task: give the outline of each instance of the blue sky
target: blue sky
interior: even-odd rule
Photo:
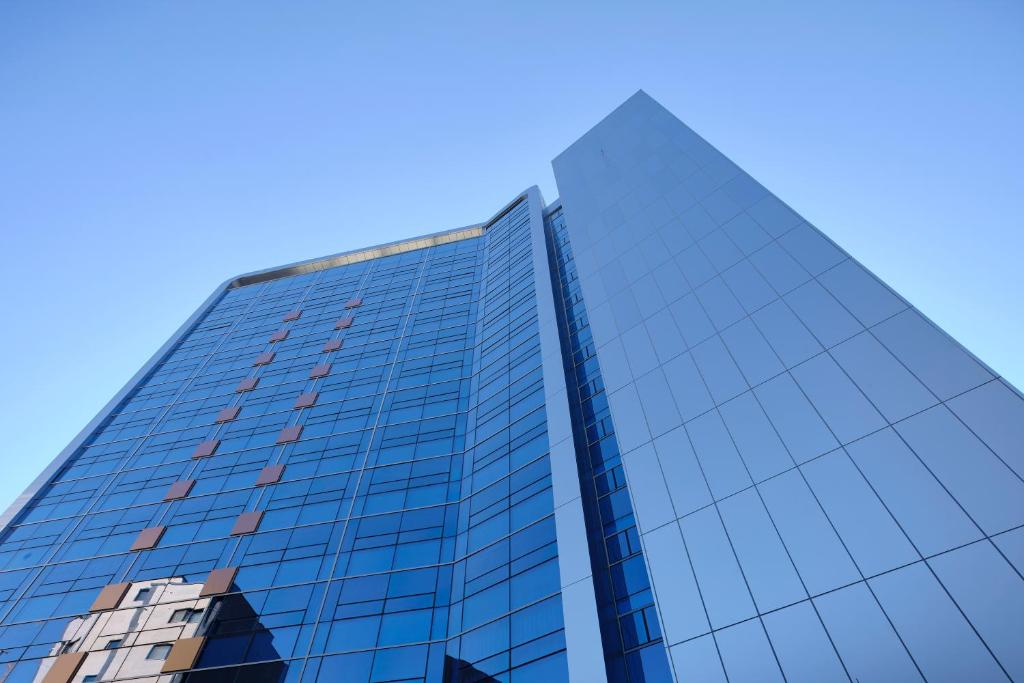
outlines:
[[[149,2],[65,3],[13,0],[0,5],[0,277],[6,321],[0,340],[1,426],[5,475],[0,483],[0,508],[10,502],[224,278],[241,272],[476,222],[534,183],[550,201],[557,193],[548,161],[639,87],[644,89],[866,264],[1011,382],[1022,387],[1024,209],[1024,5],[1018,2],[809,2],[533,3]]]

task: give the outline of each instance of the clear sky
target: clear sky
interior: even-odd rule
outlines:
[[[0,344],[1,507],[6,507],[223,279],[233,274],[480,221],[525,187],[538,183],[548,201],[557,197],[549,161],[639,87],[644,89],[872,269],[1012,383],[1024,387],[1024,277],[1020,263],[1024,247],[1024,5],[1018,1],[838,2],[426,2],[61,2],[9,0],[0,4],[0,284],[5,319]]]

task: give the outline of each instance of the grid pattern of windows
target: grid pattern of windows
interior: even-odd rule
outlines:
[[[1019,647],[1024,620],[1024,464],[1022,442],[1024,399],[824,236],[642,92],[636,95],[556,160],[555,169],[592,334],[664,633],[678,681],[1024,680],[1024,651]]]
[[[567,676],[528,207],[525,199],[492,224],[484,235],[325,270],[230,289],[76,453],[8,530],[0,546],[0,661],[5,681],[32,681],[60,654],[88,652],[78,674],[116,681],[190,667],[188,681],[390,681],[565,680]],[[134,586],[112,612],[89,613],[102,588],[126,582]],[[211,570],[234,568],[230,589],[212,598],[200,595]],[[175,649],[193,635],[205,641],[190,658]],[[269,484],[256,484],[267,466],[278,467]],[[131,548],[145,529],[147,543]]]
[[[556,292],[560,300],[559,323],[576,438],[578,467],[586,474],[581,484],[587,505],[591,554],[600,604],[602,636],[609,680],[643,682],[671,681],[671,676],[631,503],[598,363],[566,228],[564,212],[557,208],[546,219],[546,232],[555,268]]]

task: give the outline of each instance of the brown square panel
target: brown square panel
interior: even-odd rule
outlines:
[[[352,316],[348,316],[342,318],[338,320],[335,326],[336,329],[344,329],[349,328],[352,324],[354,320]]]
[[[235,419],[238,415],[240,411],[240,406],[230,406],[222,409],[218,414],[216,418],[216,422],[219,423],[229,422]]]
[[[87,652],[76,652],[59,655],[43,679],[41,683],[70,683],[74,678],[87,656]]]
[[[106,585],[101,591],[90,608],[89,612],[96,612],[116,609],[119,605],[129,589],[131,585],[130,583],[119,583]]]
[[[219,445],[220,441],[216,439],[205,441],[197,445],[195,450],[192,455],[192,458],[195,459],[212,456],[216,451]]]
[[[200,592],[199,597],[206,597],[223,594],[230,592],[237,572],[237,567],[229,567],[216,569],[210,572]]]
[[[349,309],[357,307],[362,304],[362,297],[355,297],[346,302],[345,307]]]
[[[283,473],[285,468],[285,464],[276,464],[265,466],[260,473],[255,483],[256,486],[261,486],[273,484],[279,482]]]
[[[271,351],[267,351],[262,353],[257,356],[253,363],[254,366],[266,365],[272,362],[275,356],[275,352]]]
[[[322,350],[324,352],[328,352],[335,351],[342,348],[343,343],[343,339],[333,339],[326,342]]]
[[[314,379],[321,378],[327,376],[330,372],[331,364],[321,364],[314,367],[311,371],[309,377],[310,379]]]
[[[289,333],[289,329],[280,329],[273,334],[269,339],[270,342],[273,343],[282,341],[288,337]]]
[[[165,530],[163,526],[145,528],[140,532],[130,548],[133,551],[138,551],[150,549],[156,546],[159,542]]]
[[[258,529],[263,513],[262,511],[254,511],[239,515],[231,532],[231,535],[240,535],[252,533]]]
[[[174,482],[168,490],[163,499],[165,501],[175,500],[187,497],[195,484],[195,480],[183,480]]]
[[[190,670],[195,666],[206,638],[196,637],[181,639],[174,641],[170,652],[161,669],[161,673],[171,673]]]
[[[277,444],[289,443],[297,440],[301,434],[302,430],[302,425],[294,425],[283,428],[279,434],[277,441]]]
[[[259,378],[255,377],[249,377],[242,380],[236,388],[235,391],[239,393],[249,391],[255,388],[258,384]]]
[[[316,403],[318,396],[318,392],[308,392],[300,395],[293,406],[294,409],[298,409],[310,407]]]
[[[293,310],[285,315],[282,320],[285,322],[295,321],[301,317],[302,311],[300,310]]]

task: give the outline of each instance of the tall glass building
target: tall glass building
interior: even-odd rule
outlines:
[[[807,222],[645,94],[637,93],[554,160],[560,199],[548,204],[530,187],[481,224],[239,276],[223,284],[0,519],[0,683],[118,681],[220,683],[517,682],[1024,681],[1024,401],[1019,393]]]

